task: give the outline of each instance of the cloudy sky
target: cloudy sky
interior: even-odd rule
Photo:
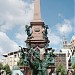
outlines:
[[[24,41],[25,41],[27,37],[25,36],[27,36],[25,32],[25,25],[29,24],[32,20],[33,19],[34,7],[34,1],[32,0],[0,0],[0,56],[1,56],[6,53],[11,52],[18,50],[19,45],[23,47],[27,46],[26,45]],[[74,30],[75,26],[74,25],[74,2],[75,0],[41,0],[41,15],[42,19],[45,23],[46,24],[49,26],[48,32],[48,36],[50,41],[50,43],[49,47],[52,47],[56,49],[56,51],[59,51],[61,49],[62,45],[62,39],[63,33],[64,33],[68,41],[70,41],[72,36],[73,36],[75,31]]]

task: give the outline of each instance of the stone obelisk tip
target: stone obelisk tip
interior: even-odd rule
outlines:
[[[40,8],[40,0],[34,0],[34,16],[33,20],[34,22],[38,22],[41,21],[41,17]]]

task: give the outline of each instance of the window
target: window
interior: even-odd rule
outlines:
[[[16,58],[16,55],[13,56]]]
[[[18,53],[18,58],[20,56]]]
[[[73,41],[74,43],[74,40]]]

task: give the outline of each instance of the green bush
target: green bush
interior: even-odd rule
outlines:
[[[57,68],[56,69],[56,74],[62,73],[60,74],[62,75],[66,75],[66,72],[63,66],[64,65],[59,64]]]
[[[72,66],[72,67],[74,71],[74,75],[75,75],[75,62]]]
[[[11,71],[9,65],[7,64],[3,66],[1,62],[0,65],[0,70],[5,70],[6,74],[7,75],[7,74],[10,75],[11,75]]]

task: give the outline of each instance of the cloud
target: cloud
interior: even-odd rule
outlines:
[[[26,40],[27,36],[25,33],[19,34],[21,33],[17,33],[16,36],[16,38],[22,40]]]
[[[16,38],[20,46],[25,47],[26,47],[26,43],[25,42],[27,38],[27,37],[26,33],[16,33]]]
[[[63,23],[58,23],[56,26],[58,30],[62,35],[62,33],[69,34],[71,31],[72,33],[73,28],[72,27],[71,21],[67,19],[66,20],[65,18]]]
[[[3,49],[0,47],[0,53],[4,53]]]
[[[50,30],[48,30],[48,37],[50,41],[50,45],[57,45],[61,42],[61,38],[55,33],[54,33]]]
[[[34,7],[33,9],[34,5],[33,7],[33,2],[29,2],[22,0],[0,0],[0,55],[3,55],[1,54],[6,53],[18,50],[18,45],[24,46],[24,44],[23,44],[26,39],[26,35],[27,36],[25,33],[25,25],[29,24],[30,22],[33,18],[33,11]],[[13,32],[13,35],[10,35],[11,34],[10,30],[14,31]],[[9,33],[9,36],[9,37],[8,37],[6,33]],[[11,37],[14,36],[14,38],[10,39],[10,36]],[[17,27],[17,31],[16,29]]]
[[[60,13],[57,15],[62,18],[63,20],[64,18],[64,16]]]
[[[29,3],[25,1],[21,0],[5,0],[7,1],[3,0],[0,0],[0,27],[1,31],[6,32],[7,30],[11,30],[13,28],[17,25],[22,26],[27,24],[32,20],[33,16],[33,3]]]
[[[6,52],[6,53],[9,52],[17,51],[19,48],[18,44],[14,41],[9,38],[6,34],[7,33],[0,32],[0,55],[1,55]]]
[[[50,44],[53,45],[57,45],[61,42],[61,38],[57,35],[55,33],[51,33],[49,36]]]

